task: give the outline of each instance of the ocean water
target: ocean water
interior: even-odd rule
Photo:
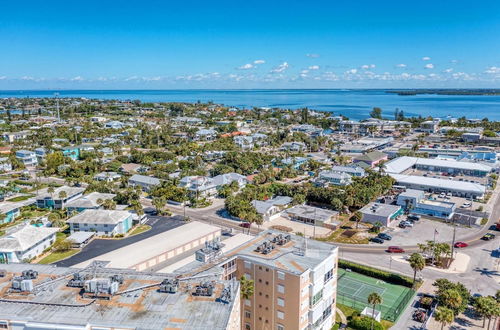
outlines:
[[[294,109],[305,107],[312,109],[331,112],[335,115],[343,115],[353,119],[363,119],[368,117],[372,107],[380,107],[384,117],[393,118],[394,112],[396,108],[403,110],[406,116],[461,117],[500,120],[500,96],[438,95],[427,95],[401,96],[381,90],[332,90],[322,89],[316,90],[280,89],[278,90],[60,90],[0,91],[0,98],[11,97],[54,97],[55,92],[59,93],[59,97],[80,97],[101,99],[140,100],[146,102],[206,102],[211,101],[218,103],[241,108],[258,107],[276,107]]]

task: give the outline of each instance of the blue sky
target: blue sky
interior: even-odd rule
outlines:
[[[149,1],[12,1],[1,3],[0,20],[0,89],[39,89],[62,88],[67,89],[160,88],[357,88],[468,87],[500,87],[500,1],[483,0],[472,3],[460,0],[420,1],[275,1]]]

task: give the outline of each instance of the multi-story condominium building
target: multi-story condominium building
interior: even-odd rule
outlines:
[[[64,209],[67,203],[69,203],[77,199],[83,195],[85,188],[75,187],[64,186],[56,188],[53,192],[48,192],[40,194],[36,197],[36,201],[37,207],[41,208],[60,209]]]
[[[27,150],[20,150],[16,151],[16,158],[22,162],[26,167],[38,165],[38,160],[36,155],[35,152]]]
[[[302,237],[294,235],[286,235],[276,231],[269,230],[260,234],[254,239],[229,252],[224,256],[225,260],[218,264],[225,269],[225,279],[245,277],[254,281],[255,286],[253,295],[248,299],[241,300],[241,315],[242,329],[248,330],[257,329],[298,329],[330,329],[335,321],[337,273],[338,248],[329,244],[312,240],[307,240]]]

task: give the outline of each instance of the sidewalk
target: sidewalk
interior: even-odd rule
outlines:
[[[432,266],[426,266],[425,268],[440,272],[453,274],[466,272],[470,261],[470,256],[463,253],[457,253],[455,258],[448,269],[439,268]],[[404,256],[393,256],[393,260],[404,263],[409,264],[409,263]]]

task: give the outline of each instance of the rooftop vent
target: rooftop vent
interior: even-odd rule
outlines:
[[[33,289],[33,282],[31,279],[27,279],[22,276],[18,277],[14,277],[12,281],[12,289],[16,291],[25,292],[31,292]]]
[[[229,287],[226,287],[222,290],[221,295],[218,299],[218,301],[228,304],[231,300],[231,286],[227,286]]]
[[[108,278],[96,278],[89,280],[84,281],[84,287],[85,295],[93,295],[94,297],[98,297],[109,298],[109,296],[114,295],[118,290],[120,284],[123,283],[123,277],[120,275],[114,275]]]
[[[160,285],[159,291],[161,292],[168,293],[176,293],[178,289],[179,285],[179,281],[176,279],[164,279]]]
[[[75,273],[74,275],[73,273],[73,278],[68,282],[67,286],[70,287],[74,287],[83,288],[86,281],[90,279],[90,277],[89,275],[85,275],[85,276],[79,273]]]
[[[0,269],[0,277],[5,277],[7,273],[7,271],[2,269]]]
[[[25,270],[23,271],[21,276],[26,279],[36,279],[38,276],[38,272],[30,269],[31,270]]]
[[[197,285],[192,295],[197,296],[212,296],[214,288],[214,285],[210,282],[202,282],[198,285]]]
[[[214,239],[216,240],[209,242],[205,242],[205,247],[196,251],[195,254],[196,260],[200,261],[201,262],[210,262],[214,260],[219,257],[222,253],[222,248],[225,244],[220,243],[218,239]]]
[[[266,241],[256,247],[255,252],[261,253],[265,255],[269,254],[275,247],[273,243],[270,241]]]
[[[287,243],[291,240],[291,235],[278,234],[273,238],[272,242],[277,244],[281,246],[281,245],[285,245]]]

